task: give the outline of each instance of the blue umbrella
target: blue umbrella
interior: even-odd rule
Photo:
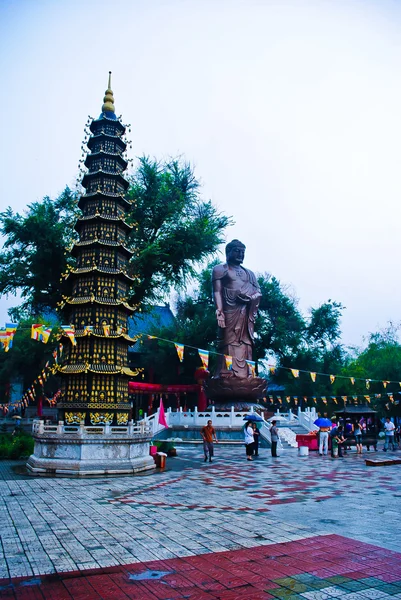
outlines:
[[[243,420],[248,421],[263,421],[263,418],[257,414],[255,413],[251,413],[253,414],[249,414],[244,417]]]
[[[314,421],[314,425],[325,428],[327,427],[331,427],[332,425],[332,421],[329,419],[321,417],[318,418],[318,419]]]

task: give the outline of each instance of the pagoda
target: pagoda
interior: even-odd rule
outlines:
[[[36,475],[51,476],[85,477],[114,474],[130,474],[155,468],[155,463],[149,452],[152,428],[144,421],[134,424],[130,417],[131,408],[128,397],[128,380],[139,373],[128,369],[128,346],[137,340],[127,335],[127,318],[137,307],[129,306],[128,299],[129,290],[136,280],[129,275],[129,262],[133,253],[127,246],[127,238],[132,228],[126,221],[131,204],[126,197],[128,183],[123,174],[127,168],[125,126],[116,116],[110,75],[101,113],[98,119],[88,119],[87,156],[82,160],[87,169],[81,181],[85,191],[77,203],[81,213],[74,226],[78,238],[69,250],[76,264],[68,266],[65,275],[70,293],[60,304],[68,324],[62,326],[63,334],[57,369],[62,379],[61,396],[58,406],[58,424],[46,424],[42,419],[33,423],[34,450],[26,464],[28,472]]]
[[[127,246],[127,238],[132,228],[125,220],[132,204],[125,196],[129,185],[124,176],[128,163],[126,157],[127,142],[125,138],[126,127],[115,114],[114,97],[111,88],[111,73],[109,73],[108,87],[105,93],[101,115],[96,119],[88,119],[87,155],[82,161],[87,169],[81,182],[85,192],[77,202],[81,213],[74,226],[78,239],[69,250],[75,261],[75,267],[70,266],[64,276],[69,279],[70,296],[64,296],[62,304],[71,330],[64,330],[62,360],[58,369],[62,376],[61,399],[59,403],[59,419],[68,424],[105,425],[126,425],[129,419],[128,380],[138,373],[128,369],[128,346],[134,341],[127,334],[127,317],[136,310],[128,304],[128,293],[135,280],[129,275],[128,266],[133,253]]]

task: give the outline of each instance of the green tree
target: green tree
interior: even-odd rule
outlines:
[[[197,286],[191,292],[181,293],[176,304],[176,320],[173,326],[168,328],[160,328],[156,324],[152,330],[147,332],[158,337],[179,342],[187,346],[185,361],[177,371],[178,361],[174,347],[170,344],[152,341],[148,346],[148,356],[145,349],[145,361],[155,369],[156,375],[162,382],[193,381],[193,374],[200,361],[195,350],[190,350],[188,346],[217,351],[217,324],[211,288],[211,272],[217,260],[202,270],[196,278]],[[255,326],[255,358],[259,360],[259,374],[267,376],[268,372],[264,368],[263,359],[274,359],[278,365],[292,367],[299,362],[309,369],[311,364],[316,365],[321,358],[314,347],[308,347],[308,326],[298,308],[296,298],[275,277],[266,274],[257,276],[262,295],[258,317]],[[278,370],[277,383],[291,383],[287,370]],[[211,353],[210,358],[211,371],[215,362],[215,356]],[[326,364],[333,349],[329,348],[325,356]]]
[[[297,306],[297,299],[290,293],[288,288],[282,285],[278,279],[268,274],[257,276],[262,295],[255,327],[255,358],[260,360],[271,357],[280,360],[287,356],[292,356],[299,348],[302,343],[304,333],[306,326],[304,319]]]
[[[132,201],[132,209],[126,219],[134,225],[128,244],[135,252],[129,269],[136,277],[136,282],[131,291],[130,301],[138,305],[162,300],[171,288],[181,288],[195,273],[195,268],[213,255],[222,241],[225,228],[232,222],[227,216],[219,214],[210,201],[203,201],[200,196],[200,185],[190,165],[179,159],[163,163],[143,157],[133,175],[129,177],[130,185],[126,196]],[[77,207],[77,195],[67,188],[55,201],[46,196],[42,201],[29,205],[25,214],[14,213],[10,207],[0,215],[0,230],[6,240],[0,253],[0,295],[21,293],[23,303],[10,311],[11,318],[16,322],[35,314],[34,321],[46,323],[45,319],[39,320],[39,314],[53,314],[62,295],[70,293],[70,281],[61,277],[67,265],[75,263],[65,250],[77,237],[72,225],[80,213]],[[17,358],[19,351],[14,349],[2,357],[2,378],[6,378],[8,373],[16,374],[31,372],[24,367],[26,357]],[[35,365],[40,363],[45,349],[35,341],[34,351],[30,357]]]
[[[130,179],[130,186],[127,196],[133,202],[130,219],[135,225],[130,242],[136,253],[131,263],[132,272],[138,279],[133,289],[131,299],[134,304],[153,302],[166,294],[172,287],[182,288],[187,280],[195,275],[195,267],[211,257],[223,240],[223,232],[231,222],[227,216],[219,214],[211,202],[202,201],[200,197],[200,185],[191,166],[187,163],[177,160],[162,163],[144,156],[140,160],[138,169]]]
[[[23,303],[10,314],[16,320],[32,312],[37,314],[47,309],[55,309],[63,291],[63,283],[59,281],[61,274],[65,269],[68,260],[64,250],[71,242],[74,237],[74,232],[71,226],[77,214],[76,205],[76,195],[67,187],[55,201],[46,196],[42,201],[31,204],[24,215],[14,213],[10,207],[0,214],[0,230],[5,239],[4,245],[0,253],[0,295],[21,293]]]
[[[195,277],[197,285],[190,293],[181,293],[176,300],[174,324],[169,327],[160,327],[156,321],[147,333],[166,340],[175,341],[186,345],[184,362],[180,364],[174,345],[160,340],[153,340],[145,341],[143,348],[143,363],[145,367],[153,369],[156,381],[162,383],[194,383],[194,371],[202,364],[195,348],[208,349],[212,351],[217,349],[217,328],[215,312],[211,290],[211,272],[217,261],[213,261]],[[210,369],[214,368],[215,356],[210,354]]]
[[[401,415],[399,402],[400,398],[401,383],[401,345],[399,341],[400,324],[394,324],[390,322],[386,328],[374,333],[369,334],[366,347],[362,349],[356,349],[353,356],[342,372],[343,376],[359,378],[352,387],[348,382],[341,382],[343,390],[351,388],[351,393],[363,395],[368,394],[381,395],[373,403],[375,407],[381,414],[392,415]],[[366,379],[372,379],[369,383],[369,389],[366,388]],[[393,395],[394,403],[390,400],[389,395]],[[383,382],[395,382],[387,384],[385,388]],[[386,409],[387,404],[390,410]]]
[[[339,341],[341,336],[341,318],[344,306],[340,303],[329,300],[316,308],[310,308],[310,319],[303,319],[304,326],[298,339],[298,344],[292,352],[287,352],[279,356],[278,365],[287,369],[278,369],[274,378],[275,382],[285,386],[286,395],[299,397],[301,403],[304,396],[309,397],[316,397],[316,406],[319,411],[331,413],[337,407],[330,397],[338,394],[337,384],[332,384],[328,376],[319,375],[319,373],[332,374],[339,374],[347,363],[348,355],[343,346]],[[289,369],[295,368],[301,371],[299,377],[295,378]],[[302,371],[318,373],[314,382],[309,374]],[[321,397],[326,397],[327,403],[321,400]]]
[[[55,345],[55,337],[52,335],[47,344],[31,339],[31,325],[35,323],[39,322],[56,331],[59,324],[55,318],[42,315],[36,317],[22,318],[13,341],[13,345],[9,352],[0,351],[0,403],[8,400],[7,395],[7,389],[8,383],[17,377],[22,377],[23,381],[24,390],[31,385],[40,373],[47,361],[53,364],[52,351]],[[51,377],[45,385],[45,392],[50,395],[56,391],[58,386],[58,381]]]
[[[130,185],[126,196],[132,201],[132,209],[126,219],[135,225],[128,243],[135,253],[130,266],[131,271],[136,277],[136,283],[132,290],[131,301],[135,304],[160,300],[174,287],[178,288],[195,273],[195,268],[213,254],[223,240],[224,229],[232,222],[227,216],[219,214],[210,201],[204,202],[200,196],[200,185],[190,165],[178,159],[163,163],[143,157],[133,175],[129,177]],[[77,195],[67,187],[58,199],[52,201],[49,197],[29,205],[26,214],[14,213],[10,207],[0,215],[0,230],[6,240],[0,253],[0,295],[21,293],[24,302],[11,315],[16,321],[24,314],[37,314],[47,309],[54,310],[63,293],[68,293],[69,281],[59,280],[68,262],[74,263],[65,250],[77,236],[72,226],[79,213],[77,206]]]
[[[314,345],[319,351],[324,353],[329,347],[337,342],[341,335],[340,321],[344,307],[341,303],[333,301],[330,299],[325,303],[321,304],[318,308],[311,308],[310,312],[311,318],[306,330],[309,345]]]

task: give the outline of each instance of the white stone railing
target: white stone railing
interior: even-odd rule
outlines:
[[[184,412],[181,407],[177,412],[173,412],[171,409],[167,409],[165,413],[166,421],[169,428],[182,427],[188,428],[205,426],[211,419],[213,427],[224,428],[243,427],[244,423],[244,417],[253,412],[253,408],[246,412],[235,411],[233,406],[230,411],[216,411],[215,406],[209,411],[200,411],[196,408],[193,410]],[[164,426],[159,424],[159,408],[157,412],[149,417],[145,415],[144,419],[139,423],[146,422],[150,425],[153,435],[165,428]]]
[[[271,444],[271,440],[270,425],[265,421],[263,421],[262,425],[259,430],[260,434],[260,436],[264,439],[270,444]]]
[[[243,427],[244,423],[244,417],[253,412],[253,408],[246,412],[235,411],[233,406],[229,411],[216,411],[215,406],[209,411],[199,411],[195,406],[194,410],[184,412],[181,407],[178,411],[173,412],[170,408],[165,411],[165,416],[168,427],[173,429],[183,427],[188,428],[205,426],[210,419],[213,426],[222,429],[230,429],[234,427]],[[270,443],[270,422],[276,418],[280,426],[289,427],[296,425],[301,425],[309,431],[317,429],[313,422],[317,417],[316,410],[307,408],[303,413],[299,408],[297,416],[291,410],[282,413],[278,411],[268,421],[264,421],[260,431],[262,436]],[[152,436],[166,427],[159,424],[159,408],[157,412],[150,416],[145,415],[144,419],[138,423],[146,422],[150,427]]]
[[[318,427],[314,425],[314,422],[318,417],[315,407],[310,408],[308,406],[303,413],[300,408],[298,411],[298,421],[300,425],[301,425],[310,431],[314,431],[318,429]]]
[[[57,425],[53,424],[47,424],[42,420],[34,420],[31,432],[35,435],[42,435],[51,434],[64,435],[95,436],[100,435],[115,436],[122,435],[131,437],[136,435],[140,436],[145,435],[149,436],[153,434],[151,425],[145,421],[141,421],[135,425],[131,420],[126,426],[115,426],[107,424],[103,425],[95,425],[87,426],[82,423],[78,424],[70,425],[60,420]]]

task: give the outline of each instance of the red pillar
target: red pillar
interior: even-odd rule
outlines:
[[[198,411],[205,411],[207,407],[207,398],[206,394],[202,385],[198,385]]]

